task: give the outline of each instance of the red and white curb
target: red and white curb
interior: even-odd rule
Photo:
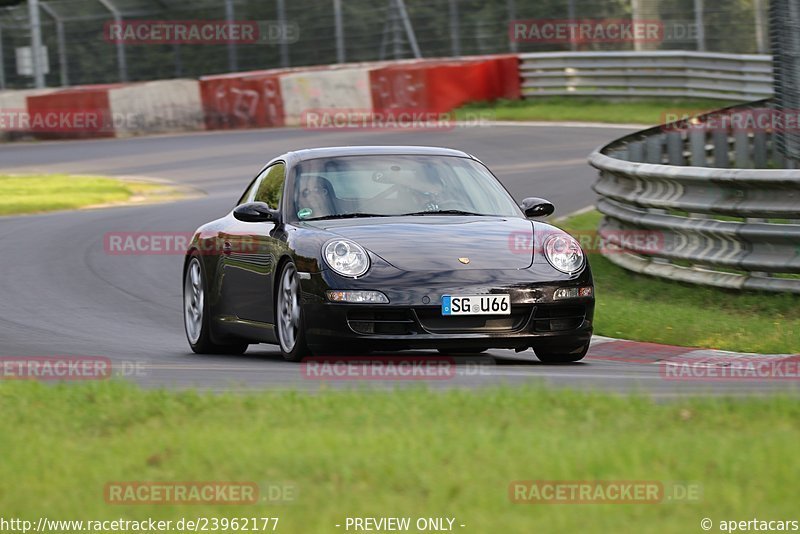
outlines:
[[[789,360],[793,361],[800,358],[800,354],[759,354],[676,346],[654,343],[618,339],[595,335],[592,339],[590,349],[586,358],[592,360],[616,361],[624,363],[659,364],[675,362],[685,363],[690,362],[694,365],[719,365],[730,364],[737,361],[779,362]]]

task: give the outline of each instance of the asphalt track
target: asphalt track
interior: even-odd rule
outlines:
[[[271,129],[110,140],[7,144],[0,147],[0,173],[54,172],[145,176],[166,179],[205,192],[204,196],[173,203],[0,218],[0,357],[67,355],[108,357],[134,380],[146,386],[195,387],[207,390],[284,389],[315,390],[321,387],[365,386],[364,382],[307,379],[298,364],[283,362],[275,349],[267,345],[252,346],[243,357],[197,356],[190,352],[183,333],[181,303],[181,255],[106,255],[102,239],[106,232],[191,231],[201,224],[225,214],[263,162],[284,151],[317,146],[371,144],[384,145],[403,144],[448,146],[473,153],[491,167],[515,197],[540,196],[552,200],[562,216],[592,204],[594,197],[590,187],[595,173],[584,163],[591,149],[627,132],[621,128],[578,126],[497,126],[421,132],[307,131],[299,129]],[[657,354],[610,353],[599,343],[580,364],[554,366],[537,363],[532,352],[494,351],[480,360],[459,358],[452,377],[427,381],[433,387],[477,387],[499,384],[541,383],[583,389],[643,392],[661,398],[698,394],[761,394],[779,391],[798,392],[795,380],[694,381],[663,379]],[[410,381],[369,381],[376,387],[397,387]]]

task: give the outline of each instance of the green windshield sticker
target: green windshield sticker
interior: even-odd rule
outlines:
[[[304,209],[300,209],[297,213],[297,216],[301,219],[303,219],[308,217],[312,215],[312,209],[308,208],[302,208]]]

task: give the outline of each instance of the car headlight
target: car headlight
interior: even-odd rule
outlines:
[[[556,269],[567,274],[572,274],[581,270],[585,263],[585,259],[584,254],[578,242],[573,238],[565,234],[556,234],[548,236],[544,243],[544,251],[547,261]]]
[[[365,249],[353,241],[345,239],[334,239],[325,244],[323,248],[323,256],[326,262],[332,270],[341,275],[347,277],[357,277],[366,273],[370,266],[369,257]]]

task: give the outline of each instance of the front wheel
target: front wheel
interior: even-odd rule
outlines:
[[[588,351],[589,347],[589,342],[587,344],[571,352],[559,352],[534,349],[535,354],[540,361],[544,363],[569,363],[576,362],[584,358]]]
[[[209,306],[206,296],[206,289],[207,285],[202,263],[196,255],[190,261],[184,274],[183,298],[184,302],[184,322],[187,339],[193,352],[200,354],[242,354],[248,349],[248,344],[244,342],[237,342],[225,344],[214,343],[211,339],[209,323],[210,319]]]
[[[306,344],[305,330],[300,299],[300,290],[296,267],[292,262],[287,262],[282,269],[277,293],[276,312],[278,340],[283,358],[288,361],[299,361],[311,354]]]

